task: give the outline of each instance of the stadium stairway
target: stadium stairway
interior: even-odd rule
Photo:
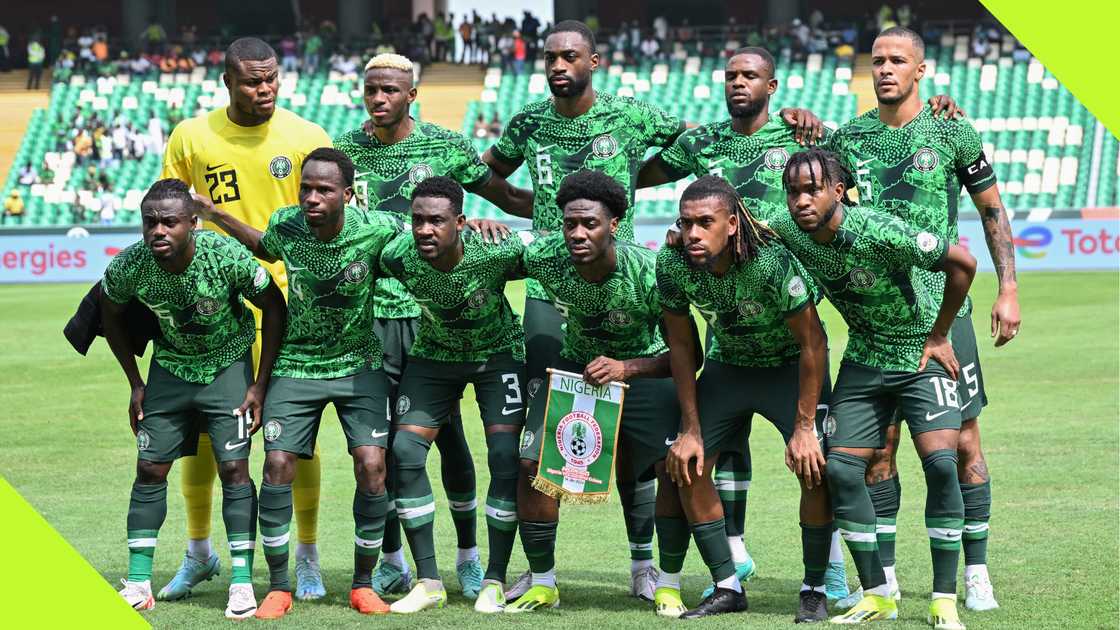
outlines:
[[[852,74],[852,79],[849,86],[850,93],[855,94],[857,98],[857,113],[862,114],[876,107],[876,100],[871,73],[871,54],[860,54],[856,56]]]
[[[48,107],[49,101],[49,94],[48,90],[28,91],[23,88],[25,84],[21,83],[18,90],[0,89],[0,111],[5,112],[0,118],[0,173],[7,174],[12,165],[12,161],[19,149],[35,109]],[[20,81],[26,82],[26,74],[14,72],[0,75],[6,83],[12,75],[20,74]]]
[[[478,65],[462,65],[443,63],[436,63],[424,68],[418,91],[418,100],[422,113],[423,120],[437,124],[453,130],[458,130],[461,126],[470,101],[476,99],[483,86],[484,71]]]

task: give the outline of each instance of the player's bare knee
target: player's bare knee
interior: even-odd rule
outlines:
[[[161,463],[137,459],[136,479],[140,484],[153,485],[165,483],[171,466],[171,463]]]
[[[264,482],[273,485],[283,485],[290,484],[294,478],[295,474],[295,465],[296,455],[277,450],[275,451],[268,451],[266,455],[263,474]]]
[[[247,460],[239,460],[220,462],[218,466],[218,475],[223,485],[245,485],[250,483]]]
[[[384,491],[384,483],[386,471],[385,460],[385,449],[378,447],[365,447],[354,450],[354,466],[355,478],[360,487],[367,492],[378,494]]]

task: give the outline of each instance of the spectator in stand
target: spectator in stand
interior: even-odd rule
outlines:
[[[520,31],[526,43],[526,47],[527,59],[535,60],[537,57],[537,44],[541,25],[539,20],[529,11],[525,9],[520,27]]]
[[[441,12],[437,14],[434,25],[435,51],[433,60],[441,62],[449,60],[451,54],[453,54],[454,36],[454,30],[450,19]],[[453,13],[450,18],[453,19]]]
[[[165,137],[162,118],[154,109],[149,116],[148,131],[147,135],[148,139],[147,146],[148,150],[154,153],[161,154],[163,150]]]
[[[900,26],[910,28],[912,23],[914,23],[912,9],[907,3],[897,9],[896,15],[897,21]]]
[[[842,40],[835,48],[835,54],[838,60],[845,61],[851,60],[855,54],[855,50],[851,43]]]
[[[308,73],[313,73],[318,70],[322,55],[323,43],[322,37],[316,32],[312,32],[307,38],[304,44],[303,70]]]
[[[465,15],[458,29],[461,47],[461,53],[459,63],[463,64],[472,63],[475,52],[474,25]]]
[[[514,43],[512,35],[503,31],[499,37],[497,44],[497,49],[500,56],[501,65],[503,72],[511,72],[513,69],[513,49]]]
[[[28,162],[22,167],[18,173],[18,181],[20,185],[28,186],[36,182],[36,173],[30,162]],[[481,113],[480,115],[480,121],[481,119]]]
[[[488,133],[491,138],[498,138],[502,135],[503,127],[497,111],[494,111],[488,128]]]
[[[197,41],[197,27],[194,25],[190,25],[181,27],[180,43],[187,48],[193,47]]]
[[[215,68],[221,66],[224,62],[224,52],[217,48],[213,48],[207,53],[206,62],[209,67]]]
[[[6,28],[0,25],[0,72],[8,72],[10,69],[10,53],[9,51],[10,35]]]
[[[431,20],[425,12],[421,12],[418,16],[414,26],[425,49],[424,61],[430,61],[434,56],[434,38],[435,30]]]
[[[512,46],[512,56],[514,73],[520,75],[524,73],[527,54],[527,43],[518,30],[513,31]]]
[[[640,45],[640,52],[643,59],[658,59],[661,57],[660,52],[660,45],[658,41],[654,36],[653,33],[647,33],[645,38]]]
[[[202,47],[195,47],[190,54],[191,61],[194,67],[205,67],[207,64],[207,53]]]
[[[19,218],[23,216],[25,207],[20,189],[12,189],[4,202],[4,217]]]
[[[54,81],[67,82],[72,75],[75,67],[75,55],[70,51],[63,51],[59,56],[54,65],[53,76]]]
[[[660,49],[667,49],[669,42],[669,28],[667,19],[663,15],[659,15],[653,19],[653,30],[654,36],[658,43]]]
[[[28,76],[27,85],[28,90],[36,90],[40,89],[40,82],[46,54],[45,48],[41,44],[38,39],[31,39],[27,47],[27,56],[29,72]]]
[[[109,54],[109,50],[107,38],[104,34],[98,34],[94,39],[91,47],[91,51],[95,62],[100,65],[108,62]]]
[[[71,213],[72,221],[75,224],[84,224],[87,220],[87,216],[86,218],[87,210],[76,198],[71,203],[70,209]]]
[[[148,74],[152,69],[152,63],[145,55],[139,54],[133,59],[129,65],[129,68],[132,74],[140,76]]]
[[[488,125],[482,113],[480,112],[477,117],[473,126],[472,132],[472,136],[476,138],[481,139],[488,137]]]
[[[153,19],[145,28],[142,34],[142,40],[145,52],[150,54],[162,51],[164,44],[168,38],[162,25]]]
[[[296,40],[293,35],[286,35],[281,41],[279,45],[279,51],[281,58],[281,66],[284,73],[295,73],[298,69],[298,52]]]
[[[600,29],[600,22],[596,12],[593,9],[584,19],[584,23],[593,34],[597,35]]]
[[[687,45],[693,38],[693,31],[687,18],[683,19],[681,25],[676,30],[676,39],[677,41]]]

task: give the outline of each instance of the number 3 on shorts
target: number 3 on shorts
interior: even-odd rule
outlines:
[[[514,373],[501,374],[502,380],[507,386],[511,393],[505,395],[505,400],[507,404],[518,404],[522,402],[522,398],[518,375]]]

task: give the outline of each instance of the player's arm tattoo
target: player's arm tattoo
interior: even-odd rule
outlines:
[[[997,193],[990,195],[985,192],[977,195],[976,203],[979,210],[986,241],[1001,288],[1006,285],[1014,285],[1016,281],[1016,272],[1013,239],[1010,225],[1005,208]]]

